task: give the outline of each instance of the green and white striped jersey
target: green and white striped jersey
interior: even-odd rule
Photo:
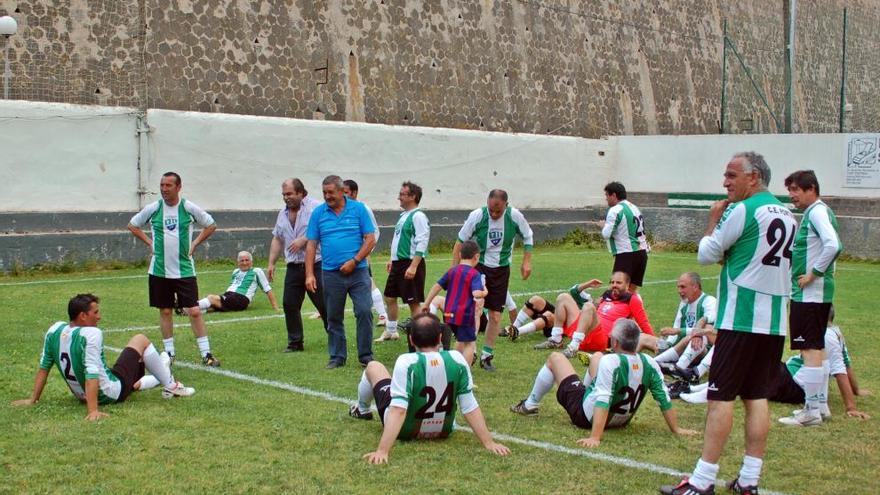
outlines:
[[[86,380],[97,379],[99,384],[98,403],[105,404],[115,402],[121,393],[122,383],[112,372],[107,365],[104,357],[102,332],[97,327],[72,327],[67,323],[60,321],[50,327],[45,336],[39,367],[44,370],[49,370],[54,364],[72,392],[81,401],[86,400],[85,391]]]
[[[518,236],[522,238],[524,250],[529,251],[533,248],[533,233],[528,223],[523,215],[518,209],[508,206],[500,218],[496,220],[491,218],[487,206],[472,211],[458,234],[458,241],[475,240],[480,248],[480,255],[479,262],[488,267],[495,268],[510,265],[515,237]]]
[[[792,290],[791,299],[797,302],[820,303],[832,303],[835,285],[834,277],[835,261],[842,250],[842,244],[839,237],[837,220],[831,209],[822,200],[817,200],[805,210],[794,241],[792,264]],[[817,278],[802,290],[797,283],[798,277],[809,271]]]
[[[398,407],[406,410],[406,417],[398,438],[403,439],[428,438],[445,438],[453,431],[456,402],[463,414],[467,414],[476,409],[478,405],[472,391],[473,384],[469,366],[462,355],[456,350],[423,353],[419,352],[402,354],[396,361],[391,381],[391,407]]]
[[[645,354],[620,354],[606,354],[601,358],[596,376],[587,387],[583,401],[583,407],[586,417],[592,424],[595,407],[609,410],[606,428],[621,427],[629,423],[649,391],[662,412],[670,409],[672,405],[659,367],[653,358]],[[588,371],[584,378],[585,382],[589,377]]]
[[[430,224],[426,215],[418,208],[402,212],[399,219],[396,224],[391,246],[391,260],[396,261],[410,259],[416,256],[425,257],[427,253],[430,234]]]
[[[720,329],[783,336],[787,334],[787,304],[791,289],[790,271],[792,255],[791,248],[797,227],[792,213],[786,208],[769,192],[763,191],[744,200],[729,205],[712,234],[701,239],[698,251],[698,262],[709,265],[723,260],[723,266],[719,277],[716,328]]]
[[[626,200],[622,200],[609,209],[606,216],[605,224],[602,230],[602,235],[607,241],[609,250],[612,255],[637,251],[648,250],[643,217],[638,207]]]
[[[143,229],[149,224],[152,232],[153,252],[148,273],[155,276],[172,279],[192,277],[196,276],[194,261],[188,254],[192,243],[193,224],[205,228],[215,223],[211,215],[193,203],[181,198],[177,205],[169,206],[161,199],[148,205],[132,218],[130,224]]]
[[[667,336],[667,340],[673,346],[689,334],[699,320],[706,316],[707,324],[714,325],[716,317],[717,299],[714,297],[705,293],[702,293],[694,302],[690,303],[685,299],[681,299],[672,327],[680,330],[678,334]]]
[[[262,269],[254,267],[244,273],[237,267],[233,272],[227,292],[234,292],[246,296],[248,300],[252,301],[258,285],[263,292],[267,293],[272,290],[267,277]]]

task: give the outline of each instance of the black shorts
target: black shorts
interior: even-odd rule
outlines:
[[[425,293],[424,289],[425,285],[426,272],[424,260],[419,263],[415,275],[413,279],[405,279],[405,273],[413,261],[409,260],[392,261],[390,272],[387,279],[384,291],[384,296],[390,298],[401,298],[406,304],[421,303],[425,301]]]
[[[245,296],[235,292],[228,291],[220,296],[221,304],[220,311],[240,311],[245,310],[251,301]]]
[[[773,392],[775,375],[782,356],[785,337],[728,330],[718,330],[714,353],[709,373],[708,399],[718,401],[733,401],[738,395],[744,400],[768,399]]]
[[[803,404],[805,401],[805,394],[804,390],[794,379],[788,370],[787,366],[783,363],[779,361],[773,382],[774,384],[772,392],[769,398],[770,401],[792,404]]]
[[[456,341],[464,343],[472,342],[476,342],[476,335],[477,331],[473,325],[459,325],[449,324],[448,326],[455,335]]]
[[[510,274],[510,266],[491,268],[481,264],[477,264],[476,268],[481,274],[485,275],[485,283],[488,294],[485,298],[484,303],[484,307],[489,310],[498,312],[502,312],[505,306]]]
[[[121,381],[121,390],[116,402],[124,402],[134,390],[134,386],[145,374],[145,367],[140,354],[134,349],[130,347],[126,347],[122,351],[110,371]]]
[[[621,271],[629,274],[632,284],[641,287],[643,284],[647,261],[647,252],[643,250],[632,252],[616,254],[614,258],[613,272]]]
[[[198,289],[197,282],[195,277],[190,277],[178,279],[173,279],[149,275],[149,303],[151,307],[162,308],[189,308],[198,306]]]
[[[384,426],[384,415],[391,402],[391,395],[390,391],[391,385],[391,378],[387,378],[381,380],[376,383],[373,389],[373,394],[380,420]]]
[[[795,350],[809,349],[816,350],[824,349],[824,336],[826,332],[831,303],[807,303],[791,301],[790,305],[789,316],[790,349]]]
[[[567,412],[572,423],[579,428],[591,429],[591,422],[587,419],[583,409],[583,399],[587,388],[576,374],[572,374],[562,380],[558,387],[556,396],[558,402]]]

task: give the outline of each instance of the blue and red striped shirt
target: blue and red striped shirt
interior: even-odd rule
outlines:
[[[475,268],[465,264],[460,264],[452,268],[439,279],[437,283],[447,291],[444,311],[446,324],[467,327],[475,327],[475,302],[473,298],[473,291],[484,289],[480,272]]]

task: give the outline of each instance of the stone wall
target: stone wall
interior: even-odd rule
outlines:
[[[720,129],[723,19],[728,19],[728,33],[774,112],[781,118],[785,94],[783,62],[784,2],[668,0],[609,2],[598,0],[222,0],[211,2],[190,0],[0,0],[0,14],[12,14],[20,23],[19,33],[11,38],[12,98],[87,104],[112,105],[515,132],[552,133],[590,137],[606,135],[716,133]],[[877,131],[880,106],[874,49],[879,43],[877,0],[799,0],[796,52],[795,131],[828,132],[837,128],[839,102],[842,6],[850,5],[848,97],[854,108],[849,118],[851,129]],[[728,130],[732,132],[774,132],[778,129],[738,62],[728,62]]]

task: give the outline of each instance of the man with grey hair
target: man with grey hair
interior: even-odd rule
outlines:
[[[268,263],[268,280],[273,282],[276,262],[282,252],[287,265],[284,283],[283,305],[287,335],[287,346],[284,352],[300,352],[304,350],[304,337],[301,309],[306,293],[320,315],[326,332],[327,322],[323,293],[323,282],[317,278],[314,291],[307,291],[305,283],[306,275],[305,261],[306,233],[313,210],[322,203],[309,195],[301,180],[297,178],[290,178],[283,181],[281,188],[282,196],[285,206],[279,212],[272,232],[273,236],[270,247]],[[320,248],[317,248],[312,264],[312,271],[319,274],[322,266]]]
[[[530,416],[538,414],[540,400],[557,385],[557,400],[567,412],[573,424],[578,427],[591,430],[590,436],[576,441],[580,446],[591,448],[598,447],[605,429],[623,427],[630,423],[648,390],[659,406],[667,425],[672,432],[681,435],[697,435],[696,431],[680,428],[663,380],[661,370],[650,356],[636,352],[642,331],[633,320],[621,318],[615,322],[610,335],[610,340],[613,353],[604,355],[600,352],[593,354],[587,374],[581,382],[571,363],[562,353],[554,352],[548,358],[547,362],[538,373],[531,392],[528,397],[510,408],[513,413]]]
[[[326,368],[333,369],[346,365],[347,356],[344,317],[346,295],[351,297],[356,320],[358,357],[362,367],[373,360],[372,343],[371,281],[366,259],[375,245],[375,228],[364,204],[345,196],[342,179],[336,175],[329,175],[321,182],[325,203],[314,209],[308,224],[305,263],[306,278],[305,283],[306,289],[314,293],[317,289],[317,276],[323,279],[329,352],[330,358]],[[319,244],[322,250],[323,259],[321,273],[316,275],[314,262]]]
[[[198,301],[200,309],[205,312],[210,310],[221,311],[244,311],[252,301],[258,287],[266,294],[274,310],[279,310],[278,306],[267,277],[262,269],[253,267],[253,258],[251,253],[247,251],[240,251],[237,256],[238,267],[232,273],[229,285],[225,293],[221,295],[210,294]]]
[[[702,455],[692,475],[677,485],[661,487],[661,493],[674,495],[691,494],[712,494],[719,469],[718,460],[732,428],[734,401],[738,395],[745,405],[745,454],[739,476],[727,486],[736,493],[757,493],[759,480],[770,422],[768,399],[772,391],[773,377],[782,355],[787,327],[786,310],[791,287],[791,251],[796,225],[793,215],[767,189],[771,176],[769,167],[762,156],[753,152],[735,154],[726,166],[723,183],[729,198],[716,202],[710,209],[708,225],[698,249],[698,261],[702,264],[723,263],[718,286],[719,301],[715,327],[718,329],[707,389],[709,402]]]
[[[703,291],[700,274],[693,272],[686,272],[680,276],[677,282],[677,288],[681,300],[672,326],[661,328],[660,335],[666,338],[658,340],[658,347],[665,350],[655,358],[658,363],[669,363],[674,367],[688,370],[695,359],[699,358],[708,350],[706,346],[707,342],[705,336],[700,336],[699,342],[692,342],[695,330],[700,329],[699,333],[706,333],[711,331],[716,319],[717,299]]]

